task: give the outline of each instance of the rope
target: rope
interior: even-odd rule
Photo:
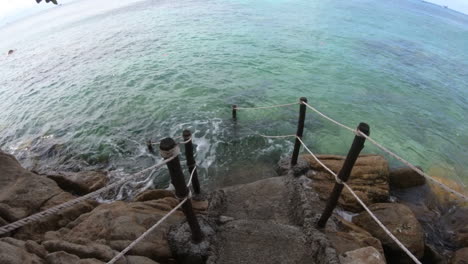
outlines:
[[[383,146],[373,139],[360,131],[349,127],[327,116],[319,111],[315,108],[304,102],[301,102],[315,112],[324,118],[339,126],[348,130],[359,136],[363,137],[370,141],[374,145],[398,160],[422,176],[431,181],[445,190],[467,201],[468,197],[465,195],[452,189],[448,186],[435,179],[429,175],[425,173],[414,165]]]
[[[68,208],[81,202],[88,199],[96,197],[100,194],[117,186],[135,177],[137,177],[147,172],[162,166],[170,161],[176,157],[176,155],[159,163],[127,177],[111,184],[107,186],[93,192],[69,201],[40,212],[19,220],[1,227],[0,228],[0,235],[10,232],[23,226],[37,221],[47,216],[57,213],[63,209]]]
[[[336,173],[335,173],[319,160],[314,153],[312,153],[299,137],[296,137],[301,143],[304,147],[320,165],[324,168],[331,174],[335,177],[337,183],[339,184],[343,184],[350,192],[367,212],[371,217],[384,231],[410,258],[417,264],[421,264],[421,262],[402,244],[380,221],[370,210],[365,204],[357,195],[346,182],[341,181],[338,177]]]
[[[178,145],[175,145],[175,147],[169,150],[161,150],[160,148],[160,155],[165,159],[167,159],[171,157],[175,157],[179,155],[180,153],[180,149]]]
[[[189,197],[187,197],[184,199],[175,207],[167,214],[160,219],[159,221],[146,231],[139,237],[135,240],[128,246],[107,263],[108,264],[112,264],[114,263],[122,257],[129,251],[138,243],[142,240],[162,223],[171,215],[182,206],[182,204],[186,202],[187,201]]]
[[[297,102],[294,103],[284,104],[268,106],[260,107],[237,107],[237,106],[232,109],[241,110],[249,110],[264,109],[268,109],[273,108],[289,106],[294,105],[300,104]]]
[[[129,251],[138,243],[142,240],[162,223],[179,208],[184,203],[192,196],[190,191],[188,196],[184,198],[183,199],[179,204],[170,211],[151,227],[130,244],[123,250],[107,263],[108,264],[112,264],[114,263],[122,257]],[[190,187],[192,183],[192,180],[196,167],[195,167],[190,176],[188,184],[187,182],[187,187]]]

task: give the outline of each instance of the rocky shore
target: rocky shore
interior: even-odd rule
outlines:
[[[205,234],[205,242],[196,246],[186,241],[188,230],[183,212],[177,211],[117,263],[141,264],[162,263],[386,263],[413,263],[373,221],[348,192],[344,191],[339,202],[340,207],[329,221],[325,229],[320,230],[315,227],[315,222],[322,211],[335,180],[308,156],[302,156],[298,166],[291,172],[286,161],[280,161],[278,174],[264,180],[212,190],[204,190],[205,194],[193,198],[193,204]],[[63,210],[59,213],[0,236],[0,263],[5,264],[106,263],[179,203],[172,191],[163,190],[147,190],[129,201],[118,201],[103,204],[90,200]],[[436,188],[408,169],[390,170],[385,158],[375,155],[362,155],[355,164],[349,184],[392,233],[424,263],[462,264],[468,259],[468,213],[466,204],[445,204],[451,197],[442,197]],[[108,179],[106,172],[52,172],[42,175],[25,170],[13,156],[0,151],[0,226],[10,223],[106,186]],[[344,159],[340,156],[323,155],[319,158],[334,171],[338,172]],[[449,209],[436,210],[435,205]],[[408,197],[416,194],[418,199]]]

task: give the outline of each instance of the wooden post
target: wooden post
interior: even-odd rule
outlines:
[[[188,141],[185,145],[185,152],[187,164],[190,174],[191,175],[193,171],[192,183],[193,189],[196,194],[200,194],[200,185],[196,168],[195,169],[196,163],[193,154],[193,147],[192,140],[188,140],[192,138],[192,133],[188,130],[184,130],[183,133],[183,137],[184,141]]]
[[[338,174],[339,179],[344,182],[348,180],[353,167],[360,153],[364,146],[365,138],[360,136],[356,135],[354,139],[351,147],[340,171]],[[320,218],[317,223],[317,227],[324,228],[328,220],[337,204],[342,191],[344,186],[343,184],[335,183],[333,190],[328,200],[325,208]],[[364,123],[360,123],[357,129],[367,135],[371,134],[370,133],[370,129],[368,124]]]
[[[237,105],[232,105],[232,117],[235,122],[237,119]]]
[[[147,141],[147,146],[150,153],[155,154],[155,153],[154,149],[152,145],[152,141],[150,140]]]
[[[306,105],[305,105],[301,103],[300,106],[300,110],[298,124],[296,135],[300,138],[302,139],[304,126],[306,111]],[[291,162],[291,166],[295,166],[297,163],[298,158],[301,144],[301,143],[296,137],[295,142],[294,149],[292,155]],[[301,97],[299,102],[303,102],[307,103],[307,98],[303,97]]]
[[[174,185],[175,189],[176,196],[182,199],[189,195],[189,190],[186,185],[184,176],[182,171],[178,154],[175,158],[168,162],[167,165],[171,179],[172,184]],[[192,207],[191,199],[187,199],[187,201],[182,205],[182,209],[186,217],[192,233],[192,239],[194,243],[198,243],[202,241],[203,237],[200,226],[197,219]],[[178,144],[171,138],[166,138],[160,141],[160,150],[161,156],[165,159],[171,158],[173,154],[169,152],[175,152],[174,149],[178,148]]]

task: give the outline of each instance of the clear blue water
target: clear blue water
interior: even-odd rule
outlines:
[[[274,135],[294,133],[299,107],[256,111],[239,111],[237,126],[231,120],[230,104],[249,107],[293,102],[305,95],[311,104],[336,119],[352,127],[363,121],[371,125],[371,136],[426,171],[468,185],[468,16],[417,0],[288,0],[210,0],[170,1],[162,0],[140,1],[100,1],[82,0],[53,9],[0,28],[0,148],[17,156],[26,167],[38,170],[103,168],[122,173],[134,172],[153,164],[160,157],[150,155],[145,148],[145,140],[180,135],[185,128],[193,130],[203,184],[219,186],[266,177],[280,157],[290,154],[293,144],[287,139],[268,140],[258,137],[256,133]],[[304,140],[317,153],[346,154],[354,135],[309,112]],[[167,173],[162,170],[143,180],[148,185],[153,177],[160,186],[167,184]],[[383,153],[368,143],[364,153]],[[8,49],[16,49],[15,53],[7,57]],[[389,158],[392,166],[402,165]]]

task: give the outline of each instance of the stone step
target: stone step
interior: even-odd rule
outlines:
[[[225,194],[225,204],[226,208],[222,215],[232,217],[236,219],[267,220],[282,224],[290,224],[289,209],[289,205],[290,199],[285,177],[272,177],[251,183],[224,188],[223,190]]]
[[[219,254],[216,263],[231,264],[251,264],[265,263],[276,264],[289,264],[314,263],[313,252],[308,245],[306,238],[300,228],[295,226],[279,224],[272,221],[260,220],[234,220],[222,226],[217,235],[219,240],[219,246],[217,250]]]

